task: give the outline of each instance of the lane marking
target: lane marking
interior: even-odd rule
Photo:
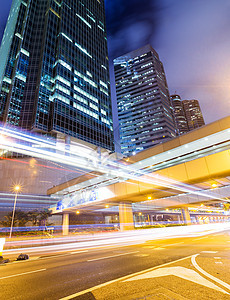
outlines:
[[[229,290],[230,290],[230,285],[215,277],[205,271],[200,267],[199,266],[196,261],[196,257],[200,254],[195,254],[197,255],[193,255],[191,258],[192,263],[195,268],[201,273],[207,277],[223,286]]]
[[[224,264],[221,262],[215,262],[215,264]]]
[[[81,253],[88,252],[88,250],[80,250],[78,251],[69,253],[61,254],[53,255],[45,257],[33,257],[27,260],[19,261],[15,261],[8,263],[7,264],[7,265],[21,263],[27,262],[31,262],[37,260],[41,260],[55,258],[71,255],[78,254],[78,253],[80,254]]]
[[[157,250],[164,250],[166,248],[160,247],[153,249],[154,251]]]
[[[46,259],[56,258],[70,255],[81,253],[88,252],[88,250],[82,250],[84,251],[79,251],[68,253],[55,255],[47,257],[43,257],[39,258],[39,260]]]
[[[0,280],[14,277],[25,275],[33,273],[41,272],[47,270],[45,269],[39,269],[41,270],[37,270],[23,273],[13,275],[2,277],[1,276]]]
[[[71,252],[71,255],[75,254],[88,252],[88,250],[85,250],[81,251]]]
[[[47,257],[40,257],[39,260],[48,259],[61,257],[66,256],[71,254],[61,254],[59,255],[55,255]]]
[[[140,274],[144,274],[145,273],[156,269],[162,267],[188,259],[192,257],[191,255],[171,262],[169,262],[164,264],[141,271],[128,275],[112,280],[99,285],[93,287],[76,293],[65,297],[58,300],[69,300],[82,295],[86,293],[93,292],[93,291],[106,286],[114,283],[119,281],[123,281],[124,280]]]
[[[214,257],[214,259],[221,259],[221,257]]]
[[[219,252],[217,251],[203,251],[200,253],[207,253],[214,254]]]
[[[184,242],[179,242],[177,243],[170,244],[166,245],[162,245],[165,247],[177,245],[182,244],[184,244]]]
[[[193,239],[193,241],[201,240],[209,237],[206,236],[205,237],[197,238]]]
[[[218,291],[226,294],[230,294],[224,290],[203,277],[195,271],[190,269],[179,266],[175,266],[177,267],[173,267],[159,268],[141,275],[135,276],[124,281],[125,282],[135,281],[138,280],[149,279],[167,276],[173,275],[186,280],[189,281],[193,282]]]
[[[136,251],[132,252],[126,253],[114,255],[112,256],[108,256],[100,258],[93,259],[89,260],[86,261],[90,262],[100,260],[111,258],[121,256],[132,254],[134,254],[139,252],[141,251]]]

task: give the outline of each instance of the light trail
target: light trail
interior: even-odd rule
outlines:
[[[29,254],[38,252],[40,253],[57,252],[69,251],[86,250],[99,247],[117,246],[118,247],[126,245],[126,246],[144,243],[148,241],[152,241],[164,239],[191,237],[204,237],[210,234],[230,230],[230,224],[229,223],[216,223],[199,225],[183,226],[177,227],[155,228],[142,230],[140,235],[140,231],[136,230],[125,232],[117,232],[89,235],[90,234],[75,237],[57,238],[47,240],[41,239],[23,241],[16,241],[6,242],[5,246],[9,245],[15,249],[4,250],[4,255],[20,253],[24,251]],[[44,245],[42,246],[25,247],[36,243],[37,245],[42,244]],[[51,243],[56,243],[59,245],[48,245]],[[18,250],[14,248],[18,246]],[[24,244],[24,248],[20,248],[23,246]]]
[[[59,170],[63,171],[67,171],[80,174],[84,171],[78,170],[80,171],[78,171],[70,169],[66,169],[63,167],[57,167],[49,166],[41,164],[35,163],[34,166],[41,167],[49,169]],[[0,160],[5,160],[19,163],[24,164],[30,165],[30,162],[28,161],[21,161],[23,160],[9,158],[3,157],[0,156]]]
[[[102,184],[102,186],[110,185],[113,183],[132,180],[181,191],[182,193],[194,194],[214,199],[223,200],[217,196],[219,195],[214,196],[202,191],[198,188],[177,181],[170,178],[166,178],[157,174],[148,174],[149,171],[143,168],[142,162],[131,164],[133,165],[125,165],[121,162],[108,159],[102,163],[102,160],[96,151],[91,150],[89,154],[89,149],[83,146],[75,145],[75,150],[65,149],[65,144],[56,143],[47,139],[36,136],[14,129],[8,128],[5,126],[1,128],[0,143],[2,149],[42,159],[71,166],[77,168],[81,168],[90,172],[95,171],[103,173],[101,174],[106,174],[106,177],[100,176],[95,178],[94,181],[90,180],[85,182],[88,188],[91,186]],[[77,188],[76,185],[75,193],[82,189],[82,187]],[[76,151],[76,149],[81,149],[81,151]]]

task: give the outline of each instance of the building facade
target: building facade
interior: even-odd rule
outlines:
[[[205,124],[204,120],[198,100],[183,100],[182,102],[188,126],[188,130],[190,131],[194,129],[198,128],[204,125],[206,125]]]
[[[171,96],[171,101],[174,113],[175,122],[177,134],[180,135],[185,133],[189,131],[188,128],[187,120],[185,114],[183,103],[180,96],[176,94],[172,95]]]
[[[114,64],[119,123],[120,129],[120,134],[121,150],[122,154],[129,156],[138,152],[175,137],[175,130],[173,114],[168,88],[163,66],[156,51],[149,45],[147,45],[139,49],[126,54],[114,60]]]
[[[43,133],[60,134],[72,136],[112,151],[114,150],[112,114],[110,91],[108,56],[106,32],[104,0],[99,0],[13,0],[11,9],[0,50],[1,63],[0,70],[0,121],[27,129]]]

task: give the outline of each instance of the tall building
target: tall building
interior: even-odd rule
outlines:
[[[174,113],[175,123],[178,136],[179,135],[183,134],[189,131],[187,121],[184,110],[183,103],[180,96],[176,94],[172,95],[171,96],[171,101]]]
[[[104,0],[13,0],[11,9],[0,50],[0,121],[38,132],[45,133],[69,135],[110,150],[114,150],[111,100],[110,93],[109,70],[106,31]]]
[[[206,125],[205,124],[204,120],[198,100],[183,100],[182,102],[188,126],[188,129],[189,131],[200,127],[204,125]]]
[[[157,53],[149,44],[139,49],[126,54],[114,60],[114,64],[119,123],[120,127],[120,132],[121,152],[125,155],[131,155],[139,151],[143,150],[170,139],[175,136],[175,129],[172,109],[165,75],[163,65]]]

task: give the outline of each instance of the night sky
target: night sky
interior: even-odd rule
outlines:
[[[230,0],[224,0],[106,0],[107,23],[110,61],[112,67],[112,60],[117,57],[144,45],[149,43],[155,48],[163,62],[170,92],[172,93],[176,92],[181,95],[182,99],[199,99],[206,124],[226,116],[230,115]],[[1,0],[0,21],[0,40],[1,40],[10,6],[12,0]],[[111,77],[113,102],[115,99],[114,92],[113,75]]]

